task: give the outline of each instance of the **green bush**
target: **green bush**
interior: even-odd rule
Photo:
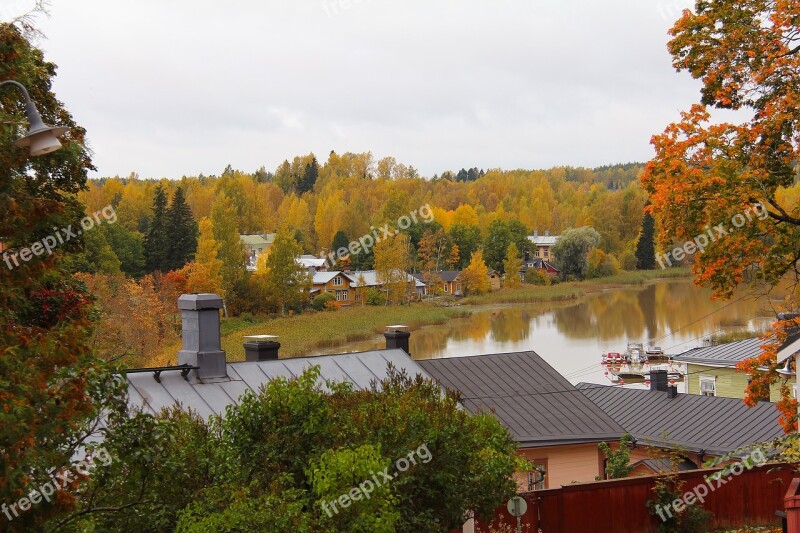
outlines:
[[[383,292],[373,287],[368,289],[366,300],[367,305],[376,306],[382,306],[387,303],[386,296]]]
[[[529,268],[525,274],[525,282],[530,284],[537,285],[549,285],[551,282],[551,276],[544,271],[539,269],[533,268]]]
[[[323,292],[323,293],[315,297],[312,302],[312,306],[314,310],[321,311],[326,310],[328,302],[334,301],[336,300],[335,296],[327,292]]]

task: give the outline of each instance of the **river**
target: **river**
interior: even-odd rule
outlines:
[[[576,301],[534,304],[473,307],[471,317],[452,320],[443,325],[425,327],[411,332],[410,349],[413,359],[423,359],[524,351],[534,351],[574,384],[580,382],[611,384],[606,368],[600,365],[601,354],[608,351],[624,352],[629,341],[662,347],[667,354],[674,355],[701,345],[704,339],[712,335],[744,329],[758,331],[766,329],[775,316],[774,307],[780,302],[763,297],[758,299],[741,293],[728,301],[711,300],[711,291],[695,287],[689,279],[659,281],[643,285],[608,289],[592,293]],[[368,350],[383,347],[383,338],[378,337],[369,341],[356,343],[336,348],[336,352]]]

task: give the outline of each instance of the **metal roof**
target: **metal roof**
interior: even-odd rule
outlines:
[[[712,346],[695,348],[674,357],[675,361],[686,363],[693,363],[721,367],[735,367],[738,362],[756,357],[762,353],[761,346],[765,341],[757,337],[744,340]]]
[[[778,422],[779,413],[774,404],[760,401],[754,408],[747,407],[741,399],[682,394],[671,399],[666,392],[579,383],[576,387],[636,439],[640,443],[669,448],[681,447],[696,452],[703,450],[708,453],[723,454],[750,443],[769,441],[784,434]]]
[[[271,245],[274,241],[276,234],[272,233],[273,234],[254,234],[250,235],[240,234],[239,237],[242,244],[251,246],[258,245]]]
[[[351,287],[355,288],[359,286],[363,286],[370,287],[383,285],[379,283],[377,277],[377,273],[374,269],[370,271],[352,271],[347,273],[348,277],[353,280]],[[416,287],[425,287],[424,283],[410,274],[406,273],[406,280],[409,282],[414,282]],[[363,280],[363,284],[358,284],[362,278]]]
[[[537,246],[553,246],[556,242],[559,236],[547,235],[534,235],[532,236],[528,236],[528,238],[531,242]]]
[[[186,409],[190,408],[206,419],[213,414],[223,414],[226,406],[237,403],[240,396],[247,390],[258,391],[261,386],[270,380],[280,376],[290,378],[298,376],[311,365],[320,365],[320,384],[324,386],[324,380],[353,383],[357,388],[368,389],[372,380],[379,380],[386,377],[389,362],[399,370],[405,370],[412,376],[419,374],[428,377],[420,366],[402,349],[392,349],[345,354],[254,362],[235,362],[227,364],[228,378],[199,381],[191,378],[188,382],[182,378],[179,372],[163,372],[158,383],[150,373],[133,374],[127,375],[128,383],[129,405],[142,407],[144,411],[153,414],[179,403]]]
[[[599,442],[605,440],[618,440],[624,432],[621,426],[590,401],[570,383],[533,351],[426,360],[417,361],[421,367],[448,389],[461,392],[464,406],[472,412],[491,411],[509,431],[522,447],[540,447],[554,445]]]

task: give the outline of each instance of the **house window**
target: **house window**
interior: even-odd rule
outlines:
[[[700,377],[700,394],[704,396],[716,396],[716,377]]]
[[[545,258],[549,258],[549,249],[545,249],[544,252],[544,256]]]
[[[528,491],[538,490],[542,490],[546,489],[546,485],[545,481],[546,477],[546,460],[534,460],[534,470],[528,471]]]
[[[343,281],[341,277],[338,276],[333,279],[333,286],[339,286],[343,285]]]
[[[456,288],[456,292],[460,292],[462,291],[462,287],[461,283],[457,283]]]
[[[348,301],[349,297],[348,290],[337,290],[336,293],[336,297],[337,301]]]
[[[445,282],[444,285],[444,292],[448,293],[449,291],[449,284]]]

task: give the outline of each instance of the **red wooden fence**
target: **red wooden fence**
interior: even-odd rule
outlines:
[[[645,503],[652,498],[656,476],[645,476],[573,485],[521,494],[528,504],[528,509],[522,519],[523,531],[533,533],[578,533],[582,532],[645,533],[655,532],[660,522],[659,518],[650,515]],[[797,465],[782,464],[761,466],[732,477],[724,484],[709,492],[702,506],[713,514],[711,527],[716,528],[755,525],[780,524],[775,512],[784,508],[784,499],[792,479],[797,474],[791,469]],[[719,469],[706,469],[680,473],[677,477],[685,482],[682,489],[685,493],[704,483],[704,478]],[[503,505],[495,511],[493,523],[516,527],[516,521]],[[489,531],[485,524],[477,522],[475,533]]]

